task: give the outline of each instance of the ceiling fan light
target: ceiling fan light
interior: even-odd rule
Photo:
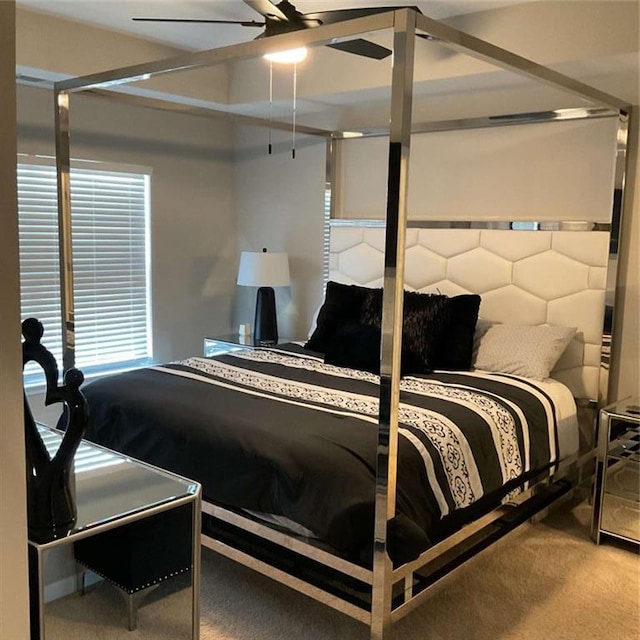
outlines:
[[[301,62],[306,59],[308,52],[306,47],[270,53],[264,55],[264,58],[272,62],[293,64]]]

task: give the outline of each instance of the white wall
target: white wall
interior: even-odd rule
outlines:
[[[200,353],[204,336],[228,333],[232,321],[232,306],[235,294],[235,266],[237,246],[232,199],[232,131],[222,123],[203,118],[128,106],[86,96],[71,96],[72,158],[141,165],[152,168],[151,221],[153,350],[155,362],[164,362]],[[23,153],[53,155],[53,100],[51,91],[20,86],[18,92],[18,150]],[[50,422],[58,412],[47,411],[34,399],[34,412],[39,419]]]
[[[21,397],[21,372],[16,200],[15,181],[16,146],[15,111],[15,2],[2,1],[0,6],[0,109],[0,232],[0,295],[2,302],[0,314],[0,387],[2,391],[2,408],[0,423],[0,640],[15,640],[29,637],[27,567],[27,547],[24,432]]]

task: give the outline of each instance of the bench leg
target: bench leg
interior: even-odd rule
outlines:
[[[129,631],[134,631],[137,627],[137,617],[138,601],[137,594],[127,594],[128,616],[128,627]]]
[[[82,596],[86,595],[86,570],[81,568],[76,572],[76,589],[80,594]]]

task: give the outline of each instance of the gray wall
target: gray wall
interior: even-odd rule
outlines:
[[[228,332],[232,322],[237,246],[233,208],[232,130],[225,124],[204,118],[128,106],[97,98],[80,96],[71,98],[72,158],[141,165],[152,168],[152,220],[151,225],[153,333],[154,361],[163,362],[200,353],[204,336]],[[53,100],[51,91],[20,86],[18,90],[18,150],[23,153],[53,155]]]
[[[279,336],[295,339],[305,338],[308,332],[310,318],[323,294],[323,226],[326,145],[324,138],[297,136],[296,147],[296,158],[292,159],[291,136],[288,132],[273,132],[273,155],[268,155],[268,134],[265,129],[252,127],[238,127],[236,139],[234,186],[234,203],[237,219],[239,250],[259,251],[264,247],[271,251],[283,251],[289,254],[292,287],[276,290]],[[255,288],[237,287],[236,321],[254,324]]]
[[[16,198],[15,185],[16,139],[15,116],[15,2],[0,2],[0,94],[2,98],[0,110],[0,217],[0,295],[2,302],[0,313],[0,387],[2,391],[2,409],[0,423],[0,635],[3,640],[29,637],[27,574],[26,516],[24,432],[21,397],[19,305]]]

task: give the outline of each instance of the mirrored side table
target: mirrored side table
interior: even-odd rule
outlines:
[[[52,605],[45,603],[45,588],[51,581],[51,564],[47,562],[50,552],[69,545],[78,564],[76,568],[76,586],[80,592],[84,583],[78,567],[86,567],[120,589],[127,598],[129,619],[114,620],[113,624],[125,630],[136,628],[138,598],[152,587],[181,575],[180,589],[188,591],[189,605],[185,614],[183,639],[197,640],[199,635],[200,528],[201,508],[201,486],[197,483],[83,440],[74,457],[76,494],[78,516],[75,524],[68,531],[28,542],[31,625],[31,640],[57,639],[56,620],[49,612]],[[62,438],[62,432],[40,425],[40,434],[51,456],[55,453]],[[64,599],[53,604],[64,603]]]
[[[618,540],[637,545],[640,544],[640,400],[636,398],[627,398],[603,408],[599,414],[596,471],[595,475],[591,537],[598,544],[605,540]]]
[[[259,345],[255,344],[251,335],[245,336],[237,334],[230,334],[214,337],[204,337],[203,352],[205,357],[210,357],[243,350],[244,349],[257,347],[264,348],[276,348],[280,345],[296,342],[296,339],[288,338],[280,338],[276,344],[268,345]]]
[[[205,357],[210,357],[254,347],[252,335],[245,336],[237,334],[229,334],[213,337],[205,337],[203,343],[203,353]]]

